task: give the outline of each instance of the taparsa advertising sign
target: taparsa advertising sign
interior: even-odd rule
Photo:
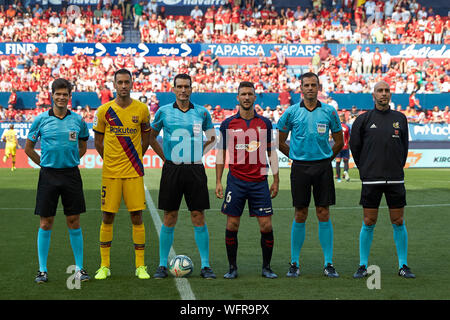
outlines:
[[[279,50],[288,58],[294,58],[313,57],[320,49],[322,45],[316,44],[219,44],[193,43],[177,43],[171,44],[165,43],[161,44],[157,43],[0,43],[0,55],[15,55],[33,52],[47,54],[71,55],[72,56],[80,53],[84,55],[103,57],[107,54],[111,56],[124,55],[137,55],[149,57],[172,56],[179,57],[194,56],[198,56],[200,52],[209,50],[218,57],[258,57],[262,56],[267,57],[271,55],[272,51]],[[392,57],[401,58],[422,58],[439,59],[450,58],[450,48],[445,45],[387,45],[369,44],[362,47],[369,47],[372,53],[377,47],[381,50],[387,49],[387,51]],[[356,49],[356,44],[347,45],[337,44],[328,44],[332,54],[337,56],[344,46],[349,53]]]

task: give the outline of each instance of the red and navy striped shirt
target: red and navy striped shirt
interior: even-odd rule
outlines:
[[[221,138],[218,149],[227,150],[228,154],[229,170],[233,176],[242,180],[253,182],[263,181],[267,179],[268,169],[267,151],[271,151],[272,137],[272,124],[270,120],[265,117],[258,115],[255,111],[253,119],[247,120],[240,117],[240,112],[224,120],[220,127]]]

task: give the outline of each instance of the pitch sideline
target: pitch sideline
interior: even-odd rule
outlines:
[[[175,278],[176,287],[180,294],[181,300],[196,300],[195,296],[192,290],[187,278]],[[153,221],[158,234],[159,239],[160,231],[162,226],[162,222],[160,218],[149,191],[144,183],[146,202]],[[170,259],[177,255],[176,254],[172,246],[170,250],[168,259]]]

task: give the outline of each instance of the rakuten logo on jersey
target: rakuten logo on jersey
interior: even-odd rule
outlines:
[[[137,133],[137,129],[133,128],[126,128],[118,126],[110,126],[110,132],[113,133],[118,136],[133,135]]]

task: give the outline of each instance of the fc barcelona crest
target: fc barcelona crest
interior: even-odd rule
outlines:
[[[132,122],[134,123],[138,123],[139,121],[139,117],[137,116],[132,116]]]

